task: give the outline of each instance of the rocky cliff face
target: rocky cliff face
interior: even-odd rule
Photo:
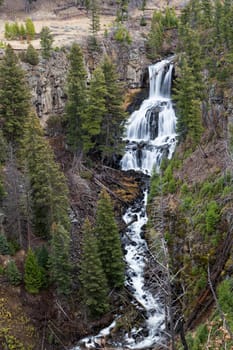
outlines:
[[[44,124],[49,116],[63,113],[66,99],[65,90],[65,85],[68,63],[66,55],[64,52],[54,52],[52,56],[49,60],[45,60],[41,59],[40,62],[37,66],[32,66],[28,64],[22,63],[27,73],[27,76],[31,91],[33,104],[38,115],[41,119],[42,124]]]
[[[53,52],[52,57],[48,60],[40,59],[40,63],[36,66],[32,66],[23,62],[23,66],[26,72],[32,95],[32,101],[36,111],[41,120],[42,125],[44,125],[49,116],[63,114],[66,100],[65,88],[68,65],[67,52],[60,51],[58,52]],[[91,72],[104,56],[106,54],[110,55],[113,59],[118,69],[120,80],[125,84],[127,89],[133,89],[145,87],[146,83],[147,67],[149,63],[145,55],[144,41],[141,40],[131,45],[112,44],[112,42],[106,40],[102,44],[101,54],[95,55],[89,53],[87,48],[84,48],[84,52],[88,79],[90,78]]]

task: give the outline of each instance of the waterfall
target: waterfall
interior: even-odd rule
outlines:
[[[171,158],[175,148],[176,142],[176,135],[175,130],[176,122],[176,118],[170,97],[173,65],[171,59],[166,59],[149,67],[150,90],[148,99],[144,100],[139,110],[133,112],[128,121],[125,135],[126,147],[125,153],[122,159],[121,164],[122,170],[126,171],[131,170],[139,171],[149,175],[152,173],[153,168],[158,170],[163,157]],[[145,313],[146,320],[143,327],[133,328],[130,332],[126,334],[124,339],[121,343],[111,342],[111,349],[148,349],[160,343],[164,340],[165,317],[162,303],[158,295],[153,295],[149,289],[145,286],[144,274],[149,255],[147,244],[142,235],[143,226],[147,223],[146,207],[147,199],[147,191],[145,191],[143,200],[129,208],[123,217],[126,224],[129,224],[123,238],[125,257],[127,268],[125,285],[129,290]],[[101,348],[101,339],[110,334],[112,327],[114,329],[117,319],[110,326],[102,330],[98,335],[85,338],[79,342],[80,346],[76,346],[73,350]]]
[[[131,169],[145,173],[150,175],[153,169],[158,170],[160,166],[161,161],[163,157],[171,158],[175,148],[176,142],[176,135],[175,131],[176,123],[176,118],[170,97],[173,65],[171,59],[167,59],[149,67],[150,90],[148,99],[144,100],[139,110],[134,112],[130,117],[128,122],[125,139],[126,143],[126,150],[121,162],[122,169],[126,171]],[[128,267],[127,274],[126,285],[133,290],[133,294],[135,298],[143,307],[146,312],[146,320],[144,328],[148,329],[145,336],[145,329],[134,329],[125,337],[126,347],[132,349],[148,349],[157,343],[161,343],[164,339],[163,332],[165,327],[164,322],[165,317],[163,307],[158,295],[154,295],[145,287],[144,274],[145,269],[149,256],[146,242],[141,236],[143,226],[147,223],[146,207],[147,199],[147,192],[145,192],[144,197],[136,214],[138,218],[128,228],[126,235],[130,238],[124,246],[126,253],[125,258]],[[135,206],[131,206],[127,211],[123,218],[126,223],[131,222],[136,210]]]
[[[127,144],[125,153],[121,162],[122,169],[126,171],[132,169],[137,171],[141,171],[150,175],[154,167],[158,170],[163,157],[171,158],[176,144],[176,136],[175,132],[176,118],[170,97],[172,73],[173,66],[170,60],[164,60],[154,65],[149,66],[149,73],[150,85],[149,98],[143,102],[139,110],[133,112],[128,121],[125,139]]]

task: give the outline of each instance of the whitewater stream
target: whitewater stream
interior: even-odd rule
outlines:
[[[133,170],[142,172],[150,176],[154,168],[158,172],[161,161],[164,157],[171,158],[175,148],[176,142],[176,135],[175,131],[176,119],[170,96],[171,90],[172,74],[173,66],[171,57],[148,67],[150,83],[149,96],[141,105],[140,109],[132,113],[127,123],[125,139],[126,143],[126,148],[125,153],[121,161],[121,167],[123,171]],[[126,224],[130,223],[124,235],[123,240],[125,254],[126,270],[126,278],[125,285],[133,296],[142,310],[145,320],[143,327],[131,329],[130,333],[126,333],[124,339],[121,343],[106,341],[112,349],[148,349],[152,347],[156,344],[160,344],[164,341],[165,319],[164,308],[161,301],[159,292],[154,296],[145,285],[144,275],[146,266],[148,259],[148,249],[147,244],[142,234],[144,225],[147,223],[146,206],[147,198],[147,191],[145,191],[143,199],[128,209],[123,218]],[[115,325],[117,320],[117,315],[116,320],[108,327],[104,329],[97,335],[84,338],[71,350],[94,349],[99,349],[104,348],[101,341],[107,337],[111,332]]]

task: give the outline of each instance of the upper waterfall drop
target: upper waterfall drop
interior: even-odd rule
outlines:
[[[150,86],[148,99],[144,100],[139,110],[132,113],[127,124],[125,139],[126,143],[126,151],[121,161],[122,170],[129,170],[131,169],[149,174],[151,174],[153,168],[159,168],[161,161],[163,157],[171,158],[176,144],[176,134],[175,130],[176,124],[176,118],[170,97],[171,91],[172,74],[173,68],[172,59],[166,59],[153,65],[149,66],[149,78]]]

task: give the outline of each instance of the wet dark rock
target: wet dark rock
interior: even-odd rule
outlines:
[[[146,117],[148,121],[149,125],[149,127],[150,139],[153,140],[158,136],[158,128],[159,114],[161,110],[161,108],[159,105],[155,105],[157,106],[153,107],[146,112]]]

